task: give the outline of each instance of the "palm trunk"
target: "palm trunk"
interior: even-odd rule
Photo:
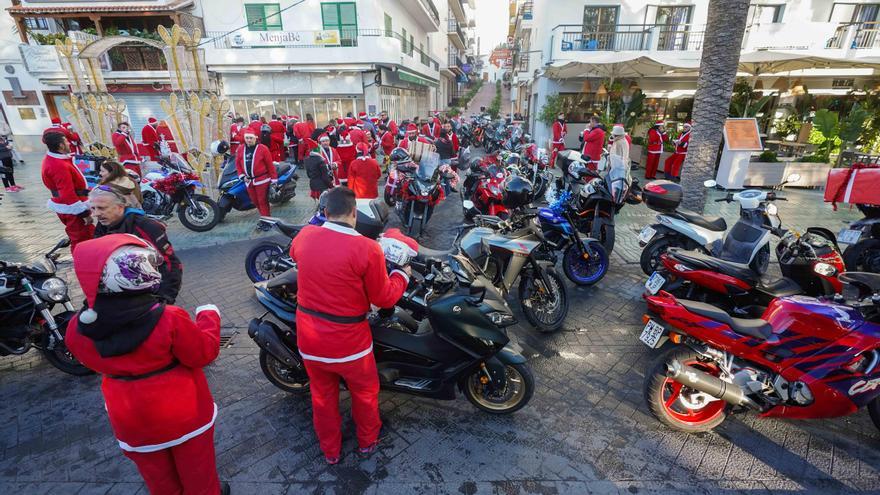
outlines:
[[[708,19],[703,43],[700,70],[693,108],[694,123],[687,156],[682,171],[682,183],[684,191],[684,206],[702,213],[707,196],[702,182],[714,178],[718,151],[722,138],[723,125],[727,117],[747,19],[749,0],[709,0]]]

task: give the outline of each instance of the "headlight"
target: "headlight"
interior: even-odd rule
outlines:
[[[54,277],[45,280],[39,287],[38,292],[43,298],[55,302],[63,302],[67,297],[67,286],[65,282],[58,278]]]
[[[487,314],[489,318],[495,325],[500,326],[508,326],[516,323],[516,319],[512,314],[501,311],[494,311]]]
[[[771,203],[767,205],[766,210],[768,215],[775,215],[778,213],[778,209],[776,205]]]
[[[816,264],[813,268],[814,272],[820,275],[828,277],[833,276],[837,273],[836,268],[829,264],[820,262]]]

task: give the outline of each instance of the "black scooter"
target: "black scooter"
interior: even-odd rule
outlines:
[[[430,252],[421,256],[427,275],[411,282],[410,287],[394,310],[383,310],[369,317],[374,343],[374,350],[382,389],[445,400],[456,399],[456,387],[479,409],[494,414],[509,414],[524,407],[534,393],[534,378],[518,347],[509,341],[504,328],[517,322],[500,294],[463,256],[451,256],[444,262]],[[255,284],[257,299],[268,311],[262,317],[251,320],[248,333],[261,348],[259,360],[264,373],[271,383],[289,393],[301,394],[309,391],[309,380],[296,345],[296,270],[292,269],[273,279]],[[271,314],[288,327],[283,329],[265,317]]]

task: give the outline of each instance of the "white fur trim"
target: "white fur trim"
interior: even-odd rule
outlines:
[[[63,159],[68,160],[66,159],[71,159],[71,155],[69,154],[61,154],[47,151],[46,155],[50,157],[56,158],[59,159]]]
[[[272,180],[268,178],[257,181],[254,181],[249,184],[250,185],[256,186],[261,185],[267,183],[271,181]]]
[[[71,204],[66,204],[56,203],[50,199],[47,202],[47,207],[51,210],[59,214],[77,215],[89,210],[89,206],[88,203],[81,201]]]
[[[407,283],[409,282],[410,278],[408,274],[402,270],[397,269],[393,269],[389,274],[389,276],[395,274],[395,273],[400,275],[404,278]]]
[[[132,446],[121,440],[117,439],[121,449],[130,452],[149,453],[173,447],[181,444],[204,433],[214,425],[218,410],[215,402],[214,407],[213,415],[210,422],[176,439],[159,444],[139,446]]]
[[[373,350],[372,343],[368,348],[358,353],[340,358],[329,358],[305,354],[301,350],[300,353],[301,357],[306,360],[316,361],[326,363],[342,363],[354,361],[370,354]]]
[[[660,154],[663,152],[661,151],[647,151],[647,153],[652,154]]]
[[[337,232],[349,235],[356,236],[362,235],[355,230],[351,228],[340,225],[327,221],[321,226],[324,228]]]
[[[196,308],[195,312],[197,317],[201,311],[213,311],[217,313],[219,317],[220,316],[220,312],[216,305],[212,304],[205,304],[207,305],[202,305]]]

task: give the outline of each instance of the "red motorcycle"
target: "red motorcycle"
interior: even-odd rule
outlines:
[[[496,216],[503,219],[508,218],[509,212],[503,204],[503,192],[506,173],[502,165],[493,157],[488,160],[479,161],[475,159],[472,161],[461,189],[465,216],[469,221],[476,214]]]
[[[645,295],[649,314],[644,315],[645,327],[639,339],[651,348],[658,348],[668,341],[675,344],[653,362],[647,373],[644,385],[644,396],[651,412],[659,421],[676,430],[692,433],[709,431],[723,422],[729,412],[740,410],[756,411],[761,417],[779,417],[797,419],[828,418],[848,415],[866,406],[876,427],[880,427],[880,275],[860,272],[840,274],[840,281],[858,290],[858,297],[848,300],[842,296],[815,298],[798,296],[774,299],[760,319],[735,319],[722,309],[705,303],[678,299],[664,291],[652,296]]]

